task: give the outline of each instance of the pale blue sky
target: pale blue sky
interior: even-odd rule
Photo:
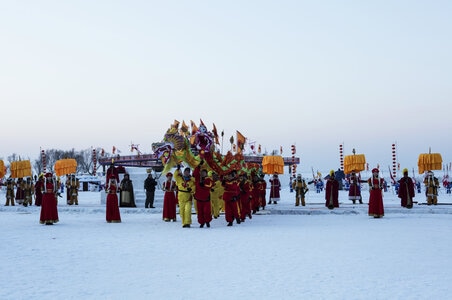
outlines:
[[[344,143],[344,154],[351,154],[352,148],[365,155],[371,167],[379,164],[385,169],[392,164],[391,144],[397,142],[398,159],[402,167],[416,168],[419,154],[429,151],[441,153],[446,164],[452,160],[450,149],[452,77],[452,1],[326,1],[3,1],[0,5],[0,96],[2,104],[2,137],[0,159],[14,153],[35,159],[41,149],[84,149],[101,146],[109,152],[114,145],[128,155],[130,142],[140,144],[141,151],[149,153],[151,143],[160,141],[173,119],[198,122],[201,118],[211,130],[212,123],[225,132],[225,141],[238,130],[269,152],[283,147],[285,155],[290,156],[290,145],[295,143],[301,160],[300,171],[335,169],[339,167],[339,144]]]

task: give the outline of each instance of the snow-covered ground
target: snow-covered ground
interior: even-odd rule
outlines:
[[[410,210],[401,208],[399,201],[391,189],[385,193],[385,218],[374,219],[367,216],[367,191],[363,191],[365,204],[351,204],[345,191],[340,192],[340,208],[329,210],[323,206],[323,193],[318,194],[311,189],[307,195],[305,207],[294,207],[294,194],[284,187],[281,201],[276,205],[268,205],[266,211],[241,224],[227,227],[223,215],[213,221],[211,228],[198,228],[195,214],[192,229],[181,228],[180,221],[168,223],[162,221],[162,191],[156,194],[155,209],[135,208],[121,208],[122,224],[105,223],[105,207],[101,202],[100,192],[80,192],[79,206],[68,206],[61,199],[58,206],[60,222],[53,226],[39,225],[39,208],[18,206],[10,207],[0,206],[0,223],[3,260],[0,266],[0,299],[428,299],[449,299],[452,291],[452,262],[450,258],[452,242],[452,204],[452,196],[441,193],[438,206],[416,205]],[[416,200],[425,204],[425,196],[416,193]],[[4,201],[4,191],[0,191],[0,199]]]

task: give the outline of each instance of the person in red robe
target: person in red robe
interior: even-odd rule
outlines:
[[[44,175],[42,174],[40,175],[39,175],[38,179],[36,182],[34,187],[35,191],[35,205],[37,206],[41,206],[42,202],[42,191],[44,184]]]
[[[259,211],[261,205],[260,204],[260,192],[259,188],[260,184],[260,179],[258,175],[256,174],[254,174],[252,179],[254,180],[252,182],[253,186],[252,195],[251,206],[252,214],[254,214],[258,211]]]
[[[225,207],[225,218],[228,223],[227,226],[232,226],[235,218],[237,225],[241,223],[239,214],[238,210],[239,188],[239,183],[236,177],[237,172],[234,170],[225,175],[222,181],[222,185],[224,188],[223,198]]]
[[[118,190],[118,186],[116,178],[113,175],[109,180],[105,190],[107,194],[106,199],[106,221],[109,223],[120,223],[121,221],[119,206],[118,201],[118,196],[117,194]]]
[[[204,162],[202,159],[200,163],[193,171],[193,176],[195,180],[195,189],[194,198],[196,199],[197,211],[197,218],[201,229],[205,225],[210,228],[210,223],[212,220],[212,210],[210,198],[210,192],[212,187],[214,183],[212,178],[208,177],[206,169],[201,169]]]
[[[176,192],[177,187],[176,183],[173,179],[173,174],[169,171],[166,176],[167,180],[164,182],[162,187],[164,192],[162,217],[165,222],[174,221],[175,223],[177,214],[176,209],[177,205]]]
[[[350,185],[349,186],[349,195],[348,193],[349,198],[352,202],[354,205],[358,200],[360,204],[363,204],[362,199],[361,191],[361,187],[360,183],[363,182],[367,182],[359,179],[361,178],[354,172],[353,171],[348,179]]]
[[[40,216],[40,223],[47,225],[52,225],[59,222],[58,212],[57,207],[57,195],[58,187],[55,179],[52,173],[49,172],[44,175],[43,189],[42,202]]]
[[[384,179],[379,177],[379,171],[376,167],[372,171],[372,177],[368,179],[369,189],[370,193],[369,198],[369,202],[368,215],[376,218],[380,218],[384,216],[383,195]]]
[[[251,211],[251,204],[253,196],[252,195],[253,187],[252,183],[248,178],[246,173],[242,173],[240,176],[240,181],[239,185],[240,189],[240,216],[241,222],[245,222],[247,215],[250,219],[252,218]]]
[[[331,170],[325,186],[325,201],[326,199],[325,206],[329,209],[339,208],[339,203],[338,199],[339,193],[339,183],[335,178],[335,174],[334,170]]]
[[[277,174],[274,174],[272,178],[272,179],[269,180],[271,186],[270,187],[270,196],[268,204],[271,204],[273,201],[273,204],[278,204],[276,203],[280,200],[280,196],[281,184]]]
[[[415,196],[415,192],[414,183],[411,177],[408,176],[408,169],[406,168],[404,169],[403,170],[403,177],[398,181],[399,185],[398,192],[398,196],[401,200],[401,206],[404,207],[409,208],[409,209],[413,207],[413,199]]]

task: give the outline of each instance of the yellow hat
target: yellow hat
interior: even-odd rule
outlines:
[[[329,174],[331,175],[329,176],[333,176],[335,172],[334,170],[330,170]]]
[[[406,168],[405,167],[402,171],[402,173],[408,173],[408,169]]]

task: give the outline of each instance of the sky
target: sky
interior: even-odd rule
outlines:
[[[365,155],[370,167],[392,165],[392,144],[397,143],[397,159],[402,168],[416,168],[419,153],[441,153],[446,164],[452,161],[447,133],[450,129],[452,62],[451,19],[452,5],[450,1],[325,1],[62,1],[5,1],[0,4],[0,97],[2,101],[2,138],[0,157],[5,159],[14,152],[24,158],[37,159],[40,149],[84,150],[93,147],[109,150],[114,146],[129,155],[131,143],[138,144],[142,153],[151,153],[151,143],[160,141],[173,120],[198,123],[202,120],[211,130],[213,125],[225,133],[223,150],[230,148],[228,140],[237,130],[268,153],[283,148],[283,156],[291,156],[290,145],[296,144],[300,171],[337,169],[340,165],[338,145],[343,144],[345,156],[355,152]]]
[[[368,191],[363,189],[364,205],[351,205],[344,190],[339,195],[340,207],[331,211],[322,205],[325,193],[308,192],[305,207],[294,207],[294,195],[284,186],[278,205],[271,205],[243,223],[228,227],[223,215],[212,221],[210,229],[197,227],[196,215],[192,215],[193,227],[183,229],[178,215],[177,222],[162,222],[162,191],[156,191],[155,209],[145,209],[142,186],[135,181],[138,208],[120,208],[122,223],[106,223],[105,218],[105,204],[101,205],[99,192],[79,192],[79,206],[69,206],[60,200],[58,204],[59,222],[52,226],[39,225],[40,207],[0,206],[2,250],[5,256],[0,267],[7,280],[0,280],[0,299],[239,299],[299,299],[301,295],[305,299],[450,299],[452,277],[450,253],[452,221],[451,205],[416,205],[410,210],[400,208],[400,202],[392,191],[384,193],[385,215],[382,219],[371,219],[367,214]],[[451,196],[440,190],[439,203],[451,203]],[[415,200],[425,204],[424,194],[416,194]],[[3,188],[0,192],[0,200],[5,197]]]

